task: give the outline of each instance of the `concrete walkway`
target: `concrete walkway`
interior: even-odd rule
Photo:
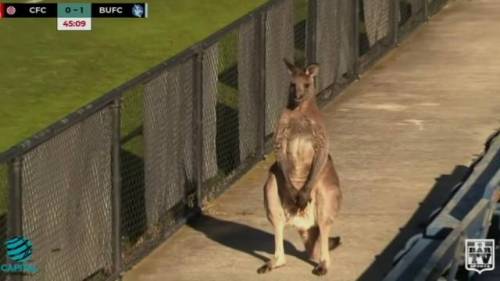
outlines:
[[[264,215],[262,188],[271,159],[260,164],[240,180],[209,207],[203,219],[184,227],[165,243],[125,275],[124,281],[269,280],[327,280],[338,281],[365,280],[379,281],[390,266],[391,260],[407,238],[420,229],[431,211],[446,199],[452,186],[457,183],[474,157],[481,152],[487,136],[500,126],[500,0],[454,1],[365,74],[360,81],[351,85],[340,98],[324,108],[331,141],[331,151],[339,173],[344,194],[343,208],[331,235],[341,235],[343,244],[332,253],[332,266],[328,276],[321,278],[312,275],[313,266],[303,260],[302,246],[295,230],[289,228],[285,234],[288,265],[265,275],[257,275],[256,271],[273,253],[273,237],[271,228]]]

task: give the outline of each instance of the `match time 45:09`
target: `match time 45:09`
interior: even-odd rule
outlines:
[[[65,20],[62,24],[63,26],[68,27],[85,27],[86,25],[86,21],[82,20]]]

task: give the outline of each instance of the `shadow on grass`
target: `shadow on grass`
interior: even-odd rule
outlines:
[[[304,65],[306,62],[306,28],[306,19],[304,19],[294,25],[294,47],[295,45],[294,55],[295,63],[299,65]]]
[[[122,223],[122,235],[126,237],[127,241],[133,244],[144,234],[147,228],[147,222],[145,200],[144,162],[142,158],[121,148],[120,154],[121,160],[121,167],[120,168],[122,181],[121,213]]]
[[[238,72],[237,65],[234,64],[218,75],[218,80],[219,84],[216,108],[216,144],[217,166],[219,170],[225,174],[229,173],[240,165],[240,149],[239,122],[238,99]]]
[[[409,238],[423,231],[432,218],[433,212],[438,208],[444,206],[453,194],[453,187],[460,182],[467,174],[469,170],[466,166],[459,165],[454,168],[451,174],[441,175],[436,181],[432,189],[420,205],[420,206],[399,233],[387,246],[380,255],[377,256],[375,260],[361,276],[357,281],[380,281],[389,272],[392,267],[394,258],[404,247]]]
[[[217,131],[216,142],[217,167],[225,174],[229,173],[240,165],[239,134],[239,126],[238,111],[220,102],[218,102],[216,106]]]

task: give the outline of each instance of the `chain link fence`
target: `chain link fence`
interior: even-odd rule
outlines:
[[[39,269],[39,273],[29,276],[28,280],[82,280],[99,271],[110,273],[112,264],[110,247],[111,241],[111,164],[111,109],[105,108],[83,121],[75,125],[23,155],[21,163],[22,225],[23,235],[29,238],[37,249],[33,251],[33,258]],[[78,258],[74,258],[77,252]]]
[[[399,0],[399,8],[397,11],[399,20],[398,25],[399,32],[398,37],[403,38],[410,34],[414,29],[427,20],[427,14],[426,10],[428,7],[426,2],[427,0]]]
[[[398,28],[396,23],[397,11],[397,0],[357,0],[358,29],[358,51],[359,59],[357,72],[361,73],[388,51],[394,45],[398,32]]]
[[[124,263],[129,264],[133,259],[133,254],[138,247],[142,245],[147,228],[146,202],[145,185],[144,138],[143,132],[144,116],[144,103],[145,97],[144,84],[141,83],[124,93],[121,100],[121,118],[120,131],[121,135],[120,148],[120,165],[121,191],[121,208],[120,212],[121,228],[121,236],[123,247]]]
[[[288,99],[288,93],[289,75],[283,63],[284,57],[293,63],[295,50],[294,45],[294,22],[293,18],[294,8],[292,1],[281,1],[271,7],[266,12],[265,41],[266,42],[265,51],[265,71],[266,117],[265,121],[266,129],[266,135],[268,136],[272,134],[277,123],[282,110],[286,106]]]
[[[323,91],[335,82],[339,65],[340,49],[340,38],[341,34],[340,29],[340,11],[339,7],[341,1],[337,0],[333,0],[329,1],[318,1],[316,14],[317,25],[316,30],[317,34],[315,47],[316,61],[321,67],[318,77],[318,90]]]
[[[355,41],[357,37],[353,36],[356,27],[353,19],[356,13],[354,1],[338,1],[338,13],[339,21],[338,19],[339,33],[338,60],[338,65],[337,76],[335,82],[341,84],[348,82],[352,78],[354,71],[354,65],[357,59],[355,50],[356,46]]]
[[[299,65],[306,65],[308,42],[308,34],[307,29],[310,24],[311,18],[309,12],[309,7],[313,1],[305,0],[294,0],[294,41],[295,53],[294,55],[295,63]]]
[[[9,280],[113,280],[149,253],[203,207],[264,156],[281,112],[288,101],[289,76],[283,62],[283,57],[302,65],[313,62],[321,64],[318,88],[330,99],[369,65],[393,46],[400,34],[404,16],[402,1],[411,6],[409,19],[423,14],[425,18],[442,7],[443,0],[416,1],[384,0],[272,0],[201,42],[139,76],[10,150],[0,155],[0,244],[13,235],[23,235],[33,242],[33,262],[40,269],[37,274],[10,275],[0,274],[0,281]],[[5,247],[0,247],[0,264],[12,263],[6,255]]]

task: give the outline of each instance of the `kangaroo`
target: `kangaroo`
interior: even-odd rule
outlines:
[[[326,275],[330,264],[329,251],[340,243],[340,238],[329,238],[333,221],[339,209],[342,197],[339,185],[339,180],[329,152],[329,143],[322,115],[315,101],[316,92],[314,81],[319,72],[318,64],[312,64],[304,69],[298,67],[284,59],[285,63],[291,76],[291,82],[289,90],[289,101],[287,107],[282,113],[275,133],[274,148],[277,159],[275,163],[271,166],[267,180],[264,186],[264,201],[268,220],[274,226],[275,246],[275,253],[273,258],[264,265],[258,269],[258,273],[265,273],[282,266],[286,264],[284,249],[284,229],[286,225],[292,225],[297,228],[310,258],[318,264],[312,272],[317,275]]]

